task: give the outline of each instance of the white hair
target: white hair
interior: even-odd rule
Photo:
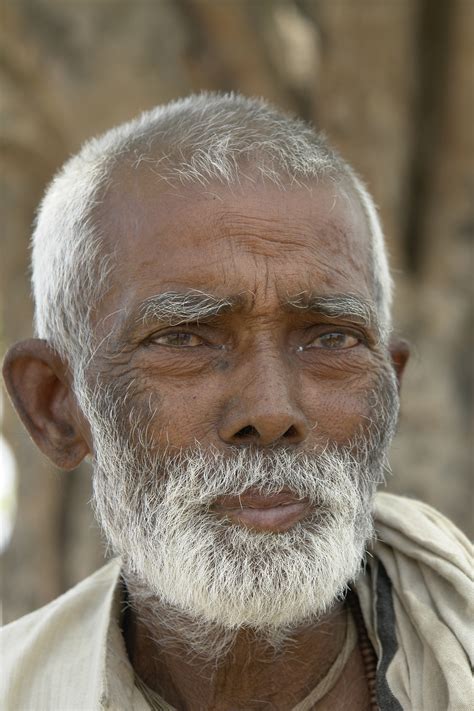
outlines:
[[[376,306],[383,333],[389,333],[392,285],[381,226],[373,200],[353,170],[327,143],[323,136],[301,120],[289,117],[259,99],[250,99],[237,94],[203,93],[154,108],[135,119],[85,143],[80,152],[66,163],[51,183],[39,208],[33,236],[32,271],[36,329],[38,336],[46,339],[74,368],[92,353],[91,313],[107,290],[107,277],[113,265],[112,256],[103,253],[100,221],[93,213],[103,199],[114,169],[121,165],[137,168],[147,164],[158,177],[176,186],[192,182],[206,186],[214,180],[229,186],[244,177],[276,183],[283,188],[314,179],[327,179],[337,182],[346,181],[359,199],[368,221]]]

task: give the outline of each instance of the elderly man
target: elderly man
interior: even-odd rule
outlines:
[[[311,128],[258,101],[239,96],[203,94],[160,107],[87,143],[53,181],[40,208],[32,246],[37,338],[15,345],[6,356],[4,373],[11,398],[36,444],[59,468],[73,469],[87,456],[93,461],[94,507],[107,542],[118,557],[64,596],[4,629],[4,645],[9,654],[4,695],[6,709],[132,709],[239,710],[416,709],[461,711],[470,707],[467,657],[468,543],[452,524],[424,504],[376,493],[398,416],[398,387],[407,357],[407,345],[390,337],[391,283],[382,234],[373,202],[354,172]]]

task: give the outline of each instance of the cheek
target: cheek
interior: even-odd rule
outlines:
[[[334,380],[322,380],[308,384],[308,393],[313,388],[312,402],[307,406],[312,409],[314,420],[317,424],[314,430],[316,438],[325,438],[343,444],[359,435],[368,436],[383,430],[392,423],[398,399],[391,366],[381,354],[376,354],[365,372],[359,371],[340,381]]]
[[[370,420],[370,391],[363,390],[353,391],[348,391],[320,388],[318,394],[308,406],[308,410],[311,414],[309,419],[315,423],[313,431],[315,440],[329,440],[342,445],[365,429]]]
[[[328,373],[326,368],[319,367],[306,372],[301,382],[302,404],[306,417],[314,424],[310,435],[317,442],[328,440],[341,445],[368,429],[373,415],[373,394],[380,379],[381,362],[366,362],[362,368],[358,363],[349,369],[346,365],[338,369],[333,366]]]
[[[205,382],[200,383],[185,381],[177,383],[151,381],[148,387],[142,388],[131,397],[130,404],[137,416],[136,420],[141,423],[141,431],[147,434],[146,441],[148,446],[160,448],[166,447],[177,448],[188,447],[198,441],[203,445],[215,441],[216,421],[219,405],[219,392],[222,392],[222,384],[215,383],[213,378],[207,378]]]

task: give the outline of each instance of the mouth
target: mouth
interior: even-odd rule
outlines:
[[[267,495],[250,490],[239,496],[224,496],[217,498],[211,509],[219,516],[227,519],[236,524],[259,531],[264,531],[276,533],[286,531],[307,515],[311,508],[308,500],[299,498],[288,491],[282,491],[276,494]]]

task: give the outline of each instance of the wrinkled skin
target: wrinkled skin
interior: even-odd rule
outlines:
[[[100,311],[113,314],[98,325],[98,339],[111,333],[103,357],[96,362],[122,391],[131,386],[134,406],[146,413],[159,407],[157,443],[181,447],[195,441],[220,447],[251,441],[265,447],[280,440],[309,447],[328,438],[342,443],[354,435],[368,413],[366,394],[376,385],[381,369],[387,367],[385,354],[375,345],[376,333],[361,329],[359,323],[339,321],[335,324],[314,314],[284,312],[278,301],[302,292],[358,294],[372,301],[366,223],[357,204],[334,194],[334,189],[313,188],[311,196],[305,188],[283,193],[275,187],[230,192],[220,187],[207,192],[192,187],[178,194],[167,191],[158,198],[152,185],[144,196],[142,181],[134,181],[125,204],[121,195],[114,195],[106,205],[113,232],[128,236],[116,244],[117,269],[113,279],[116,285],[108,294]],[[187,291],[195,288],[222,297],[242,294],[242,306],[237,312],[187,329],[170,328],[164,323],[134,324],[140,315],[139,305],[149,296],[166,291]],[[329,352],[322,348],[306,348],[304,352],[297,352],[334,326],[368,343]],[[184,331],[193,334],[196,347],[164,347],[164,334]],[[250,425],[257,431],[244,439],[236,434]]]
[[[140,171],[117,178],[98,214],[106,235],[105,249],[115,251],[109,291],[94,313],[96,342],[100,344],[87,372],[91,383],[98,377],[127,398],[127,405],[147,430],[147,439],[156,449],[189,447],[196,442],[223,450],[230,445],[267,447],[281,444],[310,450],[329,442],[344,444],[365,430],[371,416],[371,394],[391,367],[400,376],[408,354],[403,343],[391,343],[389,351],[378,343],[376,330],[351,317],[335,318],[284,308],[285,300],[300,293],[357,295],[374,303],[367,223],[356,199],[329,184],[285,189],[246,182],[232,190],[221,186],[172,188],[158,184],[156,178]],[[295,631],[295,646],[272,660],[247,631],[239,635],[233,656],[224,662],[212,678],[194,661],[156,650],[144,626],[131,615],[127,627],[127,644],[132,663],[141,677],[180,709],[290,709],[323,677],[340,649],[344,635],[344,612],[338,603],[320,626]],[[73,394],[69,370],[43,341],[32,340],[12,348],[4,366],[7,384],[19,412],[37,443],[58,466],[71,468],[94,449],[90,429]],[[200,290],[220,298],[238,297],[237,307],[208,321],[170,327],[168,323],[140,319],[142,302],[158,293]],[[367,709],[368,697],[361,656],[356,649],[330,698],[317,705],[322,709]]]

